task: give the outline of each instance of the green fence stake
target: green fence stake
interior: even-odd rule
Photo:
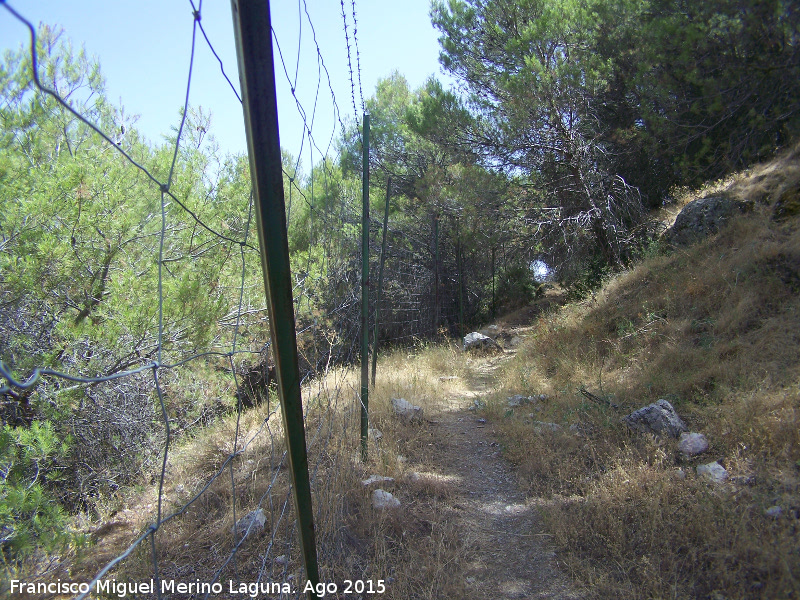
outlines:
[[[270,327],[284,430],[286,435],[301,547],[308,581],[316,587],[319,579],[299,372],[290,268],[278,122],[269,0],[232,0],[231,4],[251,173],[254,191],[257,226],[268,307]],[[310,591],[309,598],[317,597]]]
[[[377,357],[379,341],[379,333],[378,335],[380,303],[383,281],[384,266],[386,257],[387,239],[391,178],[387,178],[387,184],[384,219],[383,225],[382,242],[381,256],[379,270],[378,285],[376,295],[375,316],[373,346],[372,375],[372,386],[375,387]]]
[[[361,362],[361,452],[363,462],[367,459],[368,436],[369,350],[369,323],[368,318],[369,296],[369,115],[364,113],[363,122],[363,165],[362,188],[362,317],[361,321],[362,331]]]
[[[457,257],[458,281],[459,328],[461,341],[462,344],[465,335],[464,322],[464,311],[463,288],[463,247],[460,235],[460,222],[457,227],[457,234],[458,238],[457,243]]]
[[[437,213],[434,217],[434,243],[435,261],[434,265],[435,269],[435,296],[434,319],[434,333],[437,335],[440,323],[440,291],[439,287],[440,275],[439,239],[439,217]]]

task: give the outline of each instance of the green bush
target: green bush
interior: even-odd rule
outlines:
[[[498,307],[505,310],[511,310],[527,304],[537,297],[540,287],[534,279],[533,274],[527,266],[523,265],[513,265],[505,270],[501,275],[498,282],[496,301]]]
[[[69,453],[69,440],[59,440],[50,423],[35,422],[29,427],[13,427],[5,424],[0,432],[0,554],[4,563],[16,564],[35,552],[37,548],[47,552],[58,552],[82,540],[68,531],[66,516],[60,504],[56,502],[48,488],[57,481],[59,474],[59,461]]]

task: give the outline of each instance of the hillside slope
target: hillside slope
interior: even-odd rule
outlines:
[[[677,249],[655,248],[649,257],[607,283],[594,297],[539,317],[528,341],[502,374],[503,386],[486,409],[506,452],[526,484],[530,498],[540,499],[548,527],[573,575],[597,598],[790,598],[800,593],[800,320],[800,146],[774,160],[693,195],[699,198],[714,192],[751,203],[753,209],[698,245]],[[631,432],[621,417],[660,399],[669,400],[692,432],[703,433],[711,444],[706,452],[691,458],[680,453],[676,439]],[[695,467],[715,461],[726,468],[727,481],[714,485],[698,475]],[[507,396],[546,394],[546,401],[519,409],[507,408]],[[560,426],[556,431],[536,424],[549,421]]]

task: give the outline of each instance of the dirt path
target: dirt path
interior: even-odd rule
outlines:
[[[568,580],[558,569],[554,553],[540,518],[518,487],[512,466],[502,458],[499,445],[492,434],[491,424],[469,409],[474,400],[490,393],[495,382],[495,373],[501,362],[511,357],[507,355],[473,362],[472,372],[460,393],[452,395],[438,413],[431,416],[432,426],[442,431],[436,438],[444,441],[437,449],[437,469],[460,479],[457,520],[457,525],[464,533],[464,538],[473,540],[472,560],[465,570],[467,588],[474,599],[576,599],[582,597],[572,589]]]

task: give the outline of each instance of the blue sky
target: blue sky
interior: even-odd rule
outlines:
[[[189,0],[9,0],[9,4],[34,24],[62,25],[71,41],[99,59],[106,81],[109,100],[123,105],[127,114],[140,115],[135,125],[150,141],[159,141],[176,123],[185,97],[193,27],[192,6]],[[361,68],[361,87],[365,99],[373,94],[378,80],[398,69],[416,89],[432,74],[449,83],[439,65],[437,35],[428,16],[430,0],[356,0],[357,36]],[[297,72],[296,94],[309,117],[313,109],[318,80],[317,52],[305,8],[310,16],[324,63],[328,70],[343,121],[354,117],[341,0],[272,0],[272,23],[293,83]],[[212,112],[212,131],[224,151],[245,152],[246,148],[241,107],[220,71],[219,64],[198,31],[189,104]],[[203,27],[237,88],[238,77],[229,0],[193,0],[201,10]],[[281,64],[277,65],[281,146],[297,156],[303,134],[303,124]],[[324,72],[312,131],[319,147],[325,150],[335,126],[333,100]],[[7,11],[0,8],[0,46],[3,50],[30,43],[27,29]],[[357,67],[353,31],[352,0],[344,0],[354,71]],[[361,119],[361,98],[358,75],[354,72],[356,105]],[[308,143],[303,151],[303,163],[309,165]],[[320,154],[314,149],[314,163]]]

